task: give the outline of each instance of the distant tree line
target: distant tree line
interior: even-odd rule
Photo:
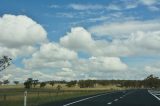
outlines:
[[[82,88],[86,88],[95,87],[96,85],[96,84],[104,86],[111,85],[115,85],[119,87],[134,88],[160,88],[160,80],[159,78],[152,75],[149,75],[148,77],[143,80],[85,80],[75,81],[71,81],[67,83],[69,88],[70,87],[71,87],[76,85],[77,83],[79,87]]]
[[[96,83],[96,80],[80,80],[78,83],[79,87],[82,88],[91,88],[95,87]]]
[[[53,87],[55,83],[55,81],[51,81],[39,82],[39,80],[35,80],[31,78],[28,78],[24,83],[25,88],[30,89],[31,88],[35,88],[39,83],[40,87],[40,88],[44,88],[47,84],[49,84]]]
[[[112,84],[116,85],[120,87],[133,88],[160,88],[160,79],[159,78],[152,75],[149,75],[148,77],[143,80],[97,80],[96,83],[97,83],[104,86],[107,85],[112,85]]]
[[[159,78],[152,75],[149,75],[148,77],[143,80],[86,80],[72,81],[68,82],[67,85],[69,87],[75,86],[76,84],[81,88],[88,88],[95,87],[97,83],[98,84],[104,86],[111,85],[115,85],[119,87],[134,88],[160,88],[160,80]]]
[[[7,85],[11,82],[8,80],[3,80],[5,81],[0,81],[0,85],[5,84],[3,85]]]
[[[31,79],[33,78],[28,78],[24,83],[24,87],[28,89],[33,88],[35,88],[38,84],[40,88],[44,88],[47,84],[53,87],[56,83],[57,87],[57,89],[61,89],[61,86],[59,85],[63,84],[67,86],[68,87],[72,87],[76,86],[82,88],[92,88],[96,86],[97,85],[105,86],[110,85],[115,85],[119,87],[134,88],[160,88],[160,80],[159,78],[154,76],[155,75],[150,75],[143,80],[81,80],[77,81],[77,80],[68,81],[62,80],[64,81],[49,81],[39,82],[39,80]],[[8,80],[3,80],[5,81],[0,81],[0,85],[4,84],[5,85],[9,84],[11,82]],[[13,82],[15,85],[19,84],[19,81],[15,81]]]

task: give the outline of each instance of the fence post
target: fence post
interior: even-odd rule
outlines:
[[[24,106],[27,106],[27,91],[25,91],[24,94]]]
[[[37,106],[39,103],[39,91],[36,93],[38,94],[37,97]]]
[[[6,93],[4,96],[4,101],[6,101]]]

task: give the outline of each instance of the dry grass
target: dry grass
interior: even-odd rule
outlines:
[[[97,85],[93,88],[80,88],[76,85],[75,87],[68,87],[64,84],[56,84],[52,87],[51,85],[47,84],[48,85],[44,87],[46,88],[39,88],[39,85],[32,89],[28,90],[28,106],[37,106],[40,104],[53,101],[51,102],[62,100],[71,98],[81,96],[94,94],[106,91],[121,90],[125,88],[121,88],[114,85],[110,85],[106,86]],[[18,84],[20,85],[6,85],[0,86],[0,106],[22,106],[23,104],[24,95],[24,91],[26,90],[22,84]],[[63,86],[62,87],[61,91],[58,94],[56,88],[59,85]],[[6,95],[6,100],[4,100],[4,96]]]

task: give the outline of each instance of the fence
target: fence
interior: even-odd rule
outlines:
[[[80,91],[68,90],[63,90],[59,91],[55,90],[35,90],[37,89],[33,90],[28,90],[27,93],[27,97],[26,95],[27,99],[27,100],[25,105],[24,95],[24,91],[26,90],[18,90],[20,91],[11,90],[11,92],[8,88],[8,90],[2,91],[0,89],[0,106],[37,106],[41,104],[44,104],[48,102],[52,102],[65,99],[74,97],[83,96],[81,95],[95,94],[95,92],[101,92],[99,91],[86,91],[78,90]]]

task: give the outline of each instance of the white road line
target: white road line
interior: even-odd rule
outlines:
[[[111,102],[110,102],[106,104],[108,104],[109,105],[113,103]]]
[[[124,97],[119,97],[122,98]]]
[[[94,96],[82,99],[81,99],[77,101],[72,102],[64,105],[62,106],[67,106],[80,102],[93,98],[105,95],[114,93],[118,93],[116,92],[109,92],[111,93],[107,93]],[[107,103],[110,104],[112,104],[112,102]]]
[[[157,99],[160,100],[160,98],[154,94],[150,91],[148,90],[149,93]]]
[[[86,98],[73,102],[63,105],[64,106],[68,106],[79,102],[87,100],[93,98],[97,97],[108,94],[114,93],[116,92],[110,92],[112,93],[107,93],[94,96]]]
[[[134,92],[134,91],[130,92],[129,92],[119,98],[122,98]],[[108,105],[112,104],[113,101],[114,102],[115,100],[115,102],[119,100],[120,99],[116,99],[112,101],[112,102],[107,103]]]
[[[131,91],[122,96],[123,97],[124,97],[131,94],[132,93],[136,91]]]
[[[118,101],[118,99],[113,100],[116,101]]]

